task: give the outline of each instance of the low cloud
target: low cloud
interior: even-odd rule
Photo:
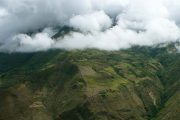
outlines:
[[[112,22],[109,16],[108,16],[102,11],[98,12],[94,12],[90,14],[82,15],[78,15],[71,18],[69,22],[70,22],[69,25],[69,26],[86,33],[87,32],[95,32],[105,30],[109,28],[110,26],[111,28]]]
[[[161,43],[164,43],[180,41],[180,17],[178,14],[180,10],[180,0],[153,0],[149,1],[141,0],[50,0],[16,0],[18,1],[10,0],[0,0],[0,52],[29,52],[45,50],[57,48],[64,49],[75,49],[96,48],[106,50],[116,50],[129,48],[133,45],[144,45],[149,46]],[[74,29],[67,34],[55,39],[51,37],[58,32],[58,27],[68,26]]]

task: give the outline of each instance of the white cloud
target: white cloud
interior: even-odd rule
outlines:
[[[116,16],[124,11],[129,4],[130,0],[91,0],[93,5],[94,9],[99,10],[105,11],[104,12],[112,17],[116,17]]]
[[[0,0],[0,51],[18,51],[23,52],[46,50],[53,48],[73,49],[96,48],[107,50],[117,50],[131,47],[131,45],[152,45],[165,42],[180,41],[180,17],[179,13],[180,9],[180,0],[149,0],[151,1],[143,0],[15,0]],[[62,26],[66,25],[78,30],[80,32],[74,32],[72,31],[68,34],[55,40],[51,39],[55,32],[53,28]],[[41,32],[37,32],[39,29],[45,29]],[[36,32],[31,35],[25,35],[29,33]]]
[[[25,34],[19,34],[14,36],[7,42],[1,47],[0,46],[0,51],[17,52],[29,52],[40,51],[44,51],[50,49],[55,42],[54,40],[49,37],[53,34],[53,31],[49,32],[50,29],[48,28],[47,30],[47,28],[43,30],[43,32],[35,34],[36,35],[29,36]]]
[[[0,16],[1,20],[2,18],[7,16],[8,14],[9,13],[5,10],[7,9],[1,8],[0,9]]]
[[[69,24],[70,26],[83,32],[93,32],[105,30],[111,26],[112,24],[112,22],[110,18],[102,11],[98,12],[94,12],[90,14],[80,15],[75,16],[70,19],[70,23]]]
[[[19,42],[19,46],[17,46],[16,51],[19,52],[26,52],[31,51],[29,52],[34,51],[46,50],[50,48],[51,48],[51,46],[54,42],[51,38],[50,39],[46,33],[39,33],[35,35],[36,36],[31,37],[24,34],[21,34],[13,37],[13,41],[14,40]]]

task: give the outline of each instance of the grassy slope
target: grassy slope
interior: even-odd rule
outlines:
[[[179,118],[178,113],[175,111],[179,110],[177,105],[179,101],[179,76],[178,72],[180,68],[179,54],[169,54],[167,48],[158,49],[154,49],[146,47],[142,48],[135,47],[128,50],[111,52],[95,50],[84,50],[82,51],[76,50],[68,52],[55,50],[54,51],[26,54],[0,54],[0,107],[0,120],[42,120],[106,120],[147,120],[152,119],[162,120]],[[167,117],[163,116],[168,113]]]

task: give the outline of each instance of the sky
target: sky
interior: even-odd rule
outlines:
[[[129,48],[133,45],[147,46],[151,46],[162,43],[166,43],[180,41],[180,0],[0,0],[0,52],[30,52],[43,51],[51,49],[65,49],[67,50],[78,49],[95,48],[103,50],[116,50]],[[74,29],[68,33],[54,40],[52,37],[59,29],[56,29],[64,26],[68,26]]]

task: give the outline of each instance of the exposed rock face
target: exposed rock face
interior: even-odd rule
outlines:
[[[180,57],[179,53],[169,53],[169,47],[163,48],[134,47],[134,48],[128,50],[111,52],[95,50],[72,51],[68,52],[58,50],[45,52],[24,54],[20,53],[8,54],[0,54],[0,120],[151,120],[179,120],[180,96],[179,92],[180,78]]]

